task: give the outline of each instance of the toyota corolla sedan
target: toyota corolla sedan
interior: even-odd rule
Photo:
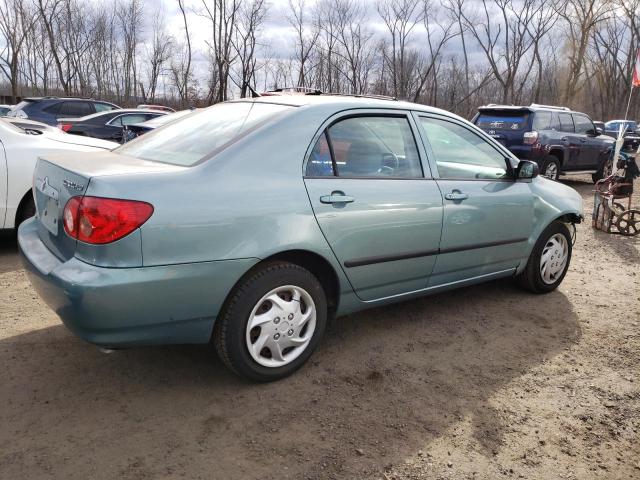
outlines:
[[[162,344],[212,343],[225,364],[240,375],[262,382],[287,376],[306,362],[319,344],[328,318],[372,307],[509,276],[534,293],[551,292],[562,282],[570,263],[572,247],[571,224],[581,222],[582,200],[572,188],[538,177],[536,164],[517,160],[508,150],[470,123],[450,113],[425,106],[382,99],[321,95],[293,95],[224,102],[174,122],[107,153],[50,155],[40,159],[33,180],[37,215],[19,228],[19,245],[32,282],[39,294],[74,334],[107,349]]]

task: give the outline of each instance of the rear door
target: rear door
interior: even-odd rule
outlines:
[[[511,168],[504,152],[463,123],[451,118],[428,114],[418,114],[419,122],[426,140],[431,167],[444,198],[444,212],[440,252],[430,280],[431,287],[488,275],[507,274],[517,267],[524,255],[526,244],[533,231],[534,218],[533,197],[528,183],[514,181]]]
[[[425,150],[416,141],[414,121],[408,113],[401,111],[362,111],[335,116],[323,127],[306,162],[304,180],[315,215],[321,229],[359,298],[367,301],[401,294],[426,288],[439,248],[442,218],[442,196],[427,167],[424,175],[421,162]]]
[[[556,126],[556,130],[561,132],[561,143],[567,151],[562,168],[562,170],[572,170],[579,169],[579,158],[583,142],[580,141],[580,137],[576,135],[574,123],[572,115],[569,113],[558,113]]]

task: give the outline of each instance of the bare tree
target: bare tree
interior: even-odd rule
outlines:
[[[185,32],[185,45],[178,52],[174,53],[174,57],[171,66],[171,70],[173,83],[177,90],[181,105],[185,107],[189,104],[190,83],[192,75],[191,65],[192,61],[192,54],[191,39],[190,35],[186,9],[184,0],[177,0],[181,14]]]
[[[258,65],[258,61],[256,55],[256,49],[258,45],[257,38],[266,15],[266,8],[264,0],[253,0],[253,1],[240,7],[239,18],[238,24],[233,36],[232,43],[236,57],[239,63],[239,79],[233,81],[240,88],[240,98],[246,97],[250,85],[255,85],[255,78]]]
[[[607,0],[568,0],[557,12],[565,21],[565,25],[567,29],[567,40],[568,62],[566,78],[564,86],[562,99],[563,103],[569,103],[573,101],[581,86],[587,49],[592,33],[599,23],[606,19],[610,14],[613,4]]]
[[[297,64],[297,87],[308,87],[307,77],[309,74],[309,61],[316,45],[320,34],[317,23],[310,26],[306,14],[307,10],[305,0],[289,0],[289,10],[287,14],[287,19],[295,31],[296,41],[296,50],[294,59]]]
[[[0,6],[0,33],[4,41],[4,46],[0,52],[0,68],[6,78],[10,83],[12,100],[15,103],[18,92],[19,67],[24,44],[27,37],[32,28],[31,17],[31,13],[23,0],[5,0]]]

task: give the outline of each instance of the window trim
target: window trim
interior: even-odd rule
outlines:
[[[517,181],[516,168],[511,161],[520,162],[509,150],[487,134],[480,128],[472,124],[471,127],[453,117],[430,112],[414,111],[420,131],[430,163],[431,170],[434,172],[434,178],[438,180],[461,181],[474,181],[507,182],[512,183]],[[459,178],[441,177],[439,172],[435,153],[432,148],[425,130],[420,122],[420,118],[429,118],[448,122],[461,127],[476,135],[482,139],[499,154],[503,156],[505,164],[507,168],[507,177],[503,178]]]
[[[577,133],[575,127],[575,122],[573,118],[573,114],[572,113],[562,112],[558,112],[558,123],[561,129],[557,131],[562,133],[573,134],[571,133],[575,134]],[[561,115],[566,115],[570,118],[572,123],[573,129],[572,131],[566,131],[562,129]]]
[[[431,176],[427,176],[424,161],[431,171],[426,152],[423,150],[424,146],[419,140],[419,132],[410,110],[386,109],[357,109],[337,113],[328,118],[320,127],[314,136],[305,154],[302,169],[303,179],[334,179],[338,178],[342,179],[367,180],[433,180],[432,172],[430,171]],[[336,164],[332,141],[329,132],[330,128],[341,121],[353,118],[359,118],[361,117],[381,117],[402,118],[406,119],[418,154],[418,160],[421,172],[421,176],[409,177],[375,176],[351,176],[339,175],[338,169]],[[317,142],[324,132],[326,136],[332,160],[334,175],[328,176],[312,176],[306,175],[307,165],[310,159],[311,154]]]
[[[578,132],[576,126],[576,118],[574,117],[582,117],[588,120],[591,124],[592,130],[595,131],[595,125],[593,124],[593,120],[587,115],[583,113],[572,113],[572,118],[574,125],[574,133],[581,135],[588,135],[588,133],[586,132]]]

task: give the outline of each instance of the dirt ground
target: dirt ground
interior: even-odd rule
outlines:
[[[520,290],[505,280],[361,313],[336,320],[308,365],[289,379],[266,385],[247,384],[226,371],[208,348],[182,347],[136,349],[106,354],[72,336],[34,293],[21,268],[12,236],[0,239],[0,479],[384,479],[624,479],[640,477],[640,236],[633,239],[593,231],[589,221],[579,226],[570,272],[557,292],[537,297]],[[585,215],[590,216],[593,186],[585,176],[568,182],[585,198]]]

